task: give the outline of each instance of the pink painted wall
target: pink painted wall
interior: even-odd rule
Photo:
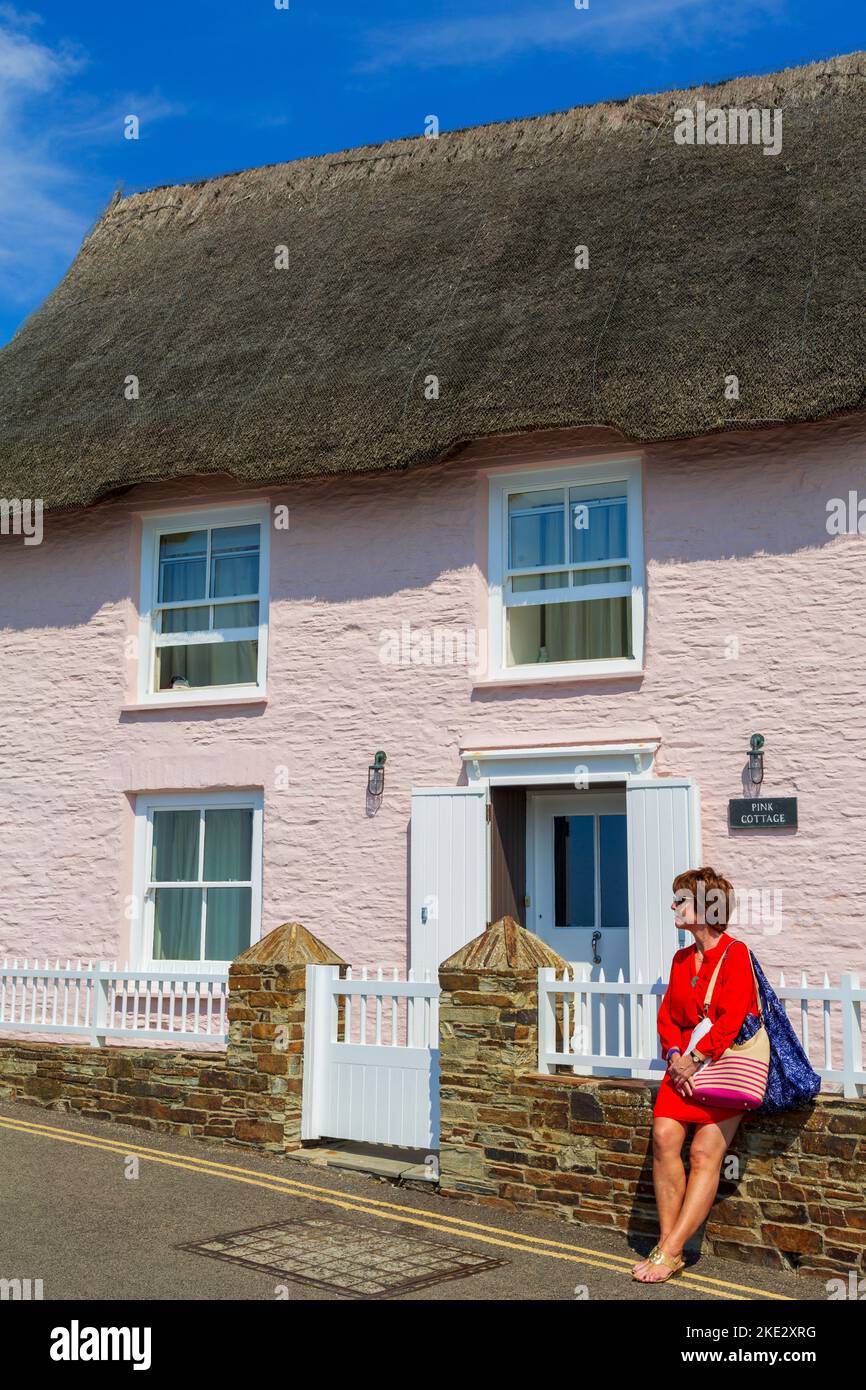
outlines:
[[[296,917],[355,965],[406,965],[409,795],[412,785],[452,785],[461,777],[460,745],[579,741],[588,730],[627,733],[655,723],[662,736],[658,772],[697,777],[702,791],[704,856],[742,887],[782,893],[783,926],[742,930],[767,968],[866,972],[863,853],[866,831],[866,704],[862,696],[866,608],[866,538],[827,534],[827,501],[855,489],[866,497],[866,423],[852,420],[644,449],[647,574],[646,674],[643,678],[528,689],[475,690],[467,666],[386,665],[379,660],[383,629],[485,626],[486,468],[624,449],[609,437],[551,435],[473,447],[449,462],[400,475],[304,482],[250,492],[222,479],[143,487],[78,514],[46,517],[42,546],[0,537],[0,668],[3,736],[0,748],[0,956],[124,956],[128,930],[123,908],[131,891],[133,792],[260,785],[265,791],[264,930]],[[136,678],[130,639],[137,631],[139,508],[259,496],[291,507],[290,531],[272,531],[269,699],[266,708],[120,713]],[[793,836],[756,832],[735,839],[726,828],[727,799],[741,794],[745,748],[754,729],[767,735],[765,791],[799,797],[801,830]],[[388,752],[386,793],[378,816],[365,815],[366,766],[378,747]],[[280,767],[289,768],[289,789],[276,790]]]

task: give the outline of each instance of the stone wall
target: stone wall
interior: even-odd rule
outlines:
[[[443,1194],[657,1238],[658,1230],[652,1180],[652,1106],[659,1083],[537,1073],[537,966],[564,964],[537,939],[506,917],[440,966],[441,1113],[440,1188]],[[739,1179],[724,1176],[705,1228],[689,1243],[723,1257],[814,1276],[866,1269],[866,1104],[834,1095],[821,1095],[807,1108],[775,1117],[744,1120],[728,1155],[738,1159]]]
[[[140,1128],[224,1138],[232,1119],[246,1118],[243,1092],[238,1089],[235,1099],[228,1091],[226,1052],[177,1051],[143,1047],[117,1047],[93,1048],[83,1045],[19,1041],[0,1041],[0,1096],[69,1111],[78,1111],[103,1120],[115,1119]]]
[[[564,964],[539,938],[506,917],[440,966],[440,1191],[446,1195],[640,1235],[657,1236],[651,1157],[652,1107],[658,1083],[537,1073],[537,970]],[[301,1146],[306,963],[344,963],[302,927],[292,922],[276,929],[232,964],[230,972],[228,1048],[220,1052],[113,1046],[103,1048],[12,1040],[0,1043],[0,1095],[132,1125],[280,1153]],[[692,1242],[720,1256],[816,1276],[866,1270],[866,1104],[821,1094],[811,1106],[776,1117],[744,1120],[728,1155],[738,1160],[739,1178],[725,1173],[704,1231]]]
[[[97,1119],[112,1119],[136,1126],[278,1152],[299,1147],[301,1141],[306,963],[344,965],[337,956],[297,923],[286,923],[249,948],[229,967],[228,1040],[226,1051],[174,1050],[146,1047],[96,1047],[21,1041],[0,1041],[0,1096],[88,1114]]]

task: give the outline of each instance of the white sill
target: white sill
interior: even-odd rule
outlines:
[[[132,713],[163,710],[179,710],[204,707],[263,706],[268,702],[267,693],[254,692],[247,694],[205,694],[198,696],[178,696],[168,699],[149,698],[139,701],[126,703],[121,706],[121,713]]]
[[[146,960],[142,964],[129,967],[130,972],[141,973],[152,973],[156,975],[187,974],[199,976],[206,980],[213,976],[227,974],[232,961],[217,961],[213,960],[199,961],[167,960],[150,961]]]
[[[642,667],[633,667],[568,673],[532,674],[525,673],[510,675],[503,673],[473,681],[473,689],[493,689],[517,686],[547,686],[557,684],[574,685],[597,681],[608,681],[625,680],[644,677],[645,672]]]

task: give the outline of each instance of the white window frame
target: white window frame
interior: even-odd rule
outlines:
[[[133,929],[129,955],[137,969],[221,972],[228,968],[229,961],[191,960],[154,960],[153,955],[153,937],[154,899],[148,888],[152,858],[154,811],[182,809],[251,809],[253,813],[251,857],[251,894],[250,945],[261,938],[262,917],[263,819],[263,791],[249,790],[233,792],[193,792],[182,794],[141,794],[136,798],[135,814],[133,905]]]
[[[267,641],[268,629],[270,510],[268,503],[227,507],[207,507],[186,511],[169,511],[150,514],[143,517],[139,614],[139,663],[138,699],[141,703],[175,705],[229,702],[233,699],[265,699],[267,692]],[[259,605],[259,625],[255,627],[223,630],[226,635],[214,636],[214,631],[167,634],[159,637],[159,645],[194,645],[201,642],[258,640],[257,678],[254,683],[214,685],[180,690],[155,690],[156,635],[153,612],[158,606],[159,550],[161,536],[177,531],[198,530],[251,523],[260,524],[259,595],[231,597],[227,602],[257,601]]]
[[[490,652],[488,680],[542,682],[557,679],[584,679],[589,677],[634,674],[643,671],[645,570],[644,566],[642,463],[638,456],[584,462],[574,461],[553,467],[489,475],[489,569],[488,573]],[[579,589],[530,591],[517,603],[505,604],[505,587],[509,556],[508,497],[513,492],[621,482],[626,484],[631,579],[624,584],[608,583],[583,586]],[[631,599],[633,657],[594,659],[505,665],[507,606],[556,601],[583,601],[603,597],[614,597],[619,593]],[[566,570],[580,567],[566,561],[554,568]]]

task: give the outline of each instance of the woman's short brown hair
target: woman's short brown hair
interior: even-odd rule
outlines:
[[[726,926],[735,908],[735,893],[731,882],[709,866],[699,868],[691,869],[677,875],[673,881],[673,892],[689,892],[695,904],[697,916],[711,926]]]

